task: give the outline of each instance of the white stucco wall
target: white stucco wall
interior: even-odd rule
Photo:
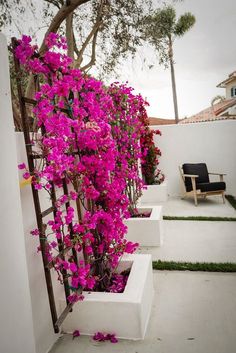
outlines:
[[[21,207],[19,184],[18,180],[16,148],[11,103],[10,87],[8,70],[9,66],[8,64],[7,45],[5,37],[0,33],[0,139],[1,143],[0,156],[1,173],[0,174],[0,193],[1,197],[0,208],[0,229],[1,235],[0,258],[0,276],[1,280],[0,303],[0,351],[3,353],[36,353],[35,339],[34,334],[31,301],[25,246]]]
[[[53,328],[47,292],[41,253],[37,253],[37,247],[39,243],[38,237],[34,237],[30,235],[30,230],[37,228],[34,206],[31,188],[29,184],[20,189],[21,204],[23,219],[24,234],[26,253],[26,258],[28,269],[29,282],[32,305],[33,324],[35,339],[36,353],[46,353],[56,340],[59,337],[54,332]],[[27,160],[23,133],[17,132],[15,135],[17,151],[17,158],[18,164],[25,162],[27,165]],[[41,207],[42,211],[46,209],[51,205],[49,201],[48,195],[45,191],[41,191],[40,194]],[[54,293],[57,301],[59,297],[58,291],[61,286],[57,282],[54,277]],[[19,171],[19,180],[22,180],[22,171]]]
[[[9,68],[8,59],[7,44],[4,36],[0,33],[0,139],[1,143],[0,158],[1,167],[0,180],[0,193],[1,197],[0,208],[0,230],[1,234],[0,263],[1,286],[0,297],[0,353],[46,353],[57,339],[53,329],[43,268],[41,254],[37,254],[38,239],[31,236],[30,232],[36,225],[32,194],[30,186],[26,186],[20,190],[19,183],[19,175],[23,173],[16,168],[19,163],[27,162],[23,137],[23,133],[15,133],[12,114],[10,88],[8,68]],[[55,285],[55,296],[59,299],[59,286]],[[47,205],[47,197],[43,196],[43,210]]]
[[[204,162],[207,164],[209,172],[220,172],[228,174],[225,178],[227,188],[226,193],[236,195],[236,120],[227,120],[221,121],[203,123],[171,125],[153,126],[162,131],[162,136],[155,136],[155,144],[161,149],[162,153],[159,166],[166,176],[168,180],[168,193],[173,196],[181,194],[182,187],[178,167],[184,163],[195,163]],[[213,176],[212,181],[219,180]]]

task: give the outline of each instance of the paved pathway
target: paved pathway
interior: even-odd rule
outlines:
[[[193,204],[193,199],[189,198],[184,199],[178,198],[169,198],[168,202],[163,205],[163,214],[167,216],[211,216],[218,217],[216,216],[223,217],[236,217],[236,213],[235,209],[231,206],[227,200],[224,205],[221,197],[217,196],[213,196],[205,199],[200,199],[197,207]]]
[[[139,252],[152,254],[153,260],[161,259],[162,260],[185,261],[194,262],[236,262],[236,222],[183,221],[164,221],[164,239],[162,247],[144,247],[139,249]]]
[[[148,328],[146,337],[144,341],[138,341],[120,340],[117,344],[105,343],[94,343],[91,338],[85,336],[74,339],[69,335],[64,335],[54,346],[50,353],[234,353],[236,350],[236,337],[235,333],[236,321],[236,274],[193,273],[187,272],[165,272],[154,271],[154,276],[155,294],[152,313]]]

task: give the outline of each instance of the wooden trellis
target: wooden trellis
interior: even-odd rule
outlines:
[[[51,206],[45,210],[42,210],[39,193],[40,191],[36,190],[33,185],[31,185],[35,211],[36,220],[40,235],[40,245],[47,288],[52,320],[55,333],[58,333],[62,323],[68,314],[72,309],[73,303],[70,303],[67,298],[70,294],[70,289],[68,279],[68,275],[66,270],[61,271],[63,279],[65,295],[67,304],[62,313],[58,317],[55,301],[51,272],[53,268],[53,262],[48,261],[46,253],[47,240],[46,235],[46,230],[45,217],[52,213],[55,220],[55,218],[57,209],[56,204],[57,199],[55,186],[52,181],[51,186]],[[23,95],[22,82],[21,83],[22,71],[18,59],[14,57],[17,87],[21,117],[28,163],[29,171],[32,176],[34,173],[36,160],[44,158],[45,157],[34,152],[32,147],[30,126],[31,126],[30,120],[27,111],[27,106],[35,106],[37,102],[33,99],[29,99]],[[62,240],[58,239],[59,256],[64,259],[65,254],[71,251],[75,263],[77,263],[77,257],[75,249],[68,248],[65,250]],[[68,195],[68,187],[65,178],[62,181],[63,194]],[[12,37],[12,44],[13,52],[17,45],[17,40]],[[39,131],[43,136],[45,133],[45,128],[42,124]],[[71,240],[73,237],[72,223],[69,227]],[[69,200],[66,204],[66,209],[71,206]],[[37,87],[39,90],[39,81],[36,77],[35,82],[37,82]]]

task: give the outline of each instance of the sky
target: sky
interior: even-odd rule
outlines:
[[[224,89],[220,88],[215,88],[217,84],[222,81],[232,72],[236,69],[236,45],[235,41],[236,25],[236,0],[186,0],[175,3],[176,12],[178,17],[186,12],[190,12],[195,15],[196,21],[195,26],[181,38],[177,38],[174,44],[174,55],[179,112],[180,118],[190,116],[210,106],[212,98],[218,95],[225,95]],[[131,86],[135,88],[135,92],[140,93],[147,99],[150,104],[148,111],[149,116],[172,119],[174,118],[170,70],[162,67],[158,64],[158,60],[153,51],[148,46],[144,46],[139,52],[135,59],[123,62],[121,69],[118,71],[118,75],[111,78],[111,80],[128,81]],[[32,27],[36,27],[33,24],[37,18],[28,13],[27,29],[32,22]],[[43,37],[46,28],[41,23],[41,30],[36,32],[36,37]],[[144,63],[145,60],[150,61],[156,65],[150,70]],[[5,33],[9,36],[16,33]],[[25,32],[22,27],[22,32]]]
[[[236,26],[236,0],[186,0],[175,5],[178,16],[186,12],[190,12],[196,16],[196,23],[192,29],[182,37],[176,40],[174,46],[174,52],[176,80],[179,110],[180,119],[195,114],[211,105],[211,99],[217,95],[225,95],[224,89],[220,88],[215,88],[217,84],[222,81],[232,72],[236,69],[236,44],[235,40]],[[140,55],[133,62],[128,64],[124,63],[124,67],[121,75],[116,79],[126,80],[149,101],[150,105],[148,109],[149,116],[156,117],[173,119],[174,115],[172,95],[170,71],[159,66],[157,59],[155,67],[151,70],[143,68],[142,57],[154,55],[148,48],[142,50]]]

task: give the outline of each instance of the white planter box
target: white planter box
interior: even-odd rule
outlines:
[[[167,189],[167,180],[164,181],[164,182],[159,185],[147,185],[147,189],[143,190],[143,194],[140,199],[140,203],[141,205],[152,204],[157,204],[162,202],[166,202],[168,198]]]
[[[128,231],[126,235],[126,239],[133,242],[138,242],[140,246],[161,246],[163,243],[163,223],[162,210],[162,206],[152,206],[150,207],[138,207],[138,210],[142,212],[151,212],[150,217],[144,218],[129,218],[124,222],[128,227]]]
[[[69,313],[66,319],[63,323],[62,330],[65,332],[70,333],[78,329],[83,334],[88,335],[92,335],[97,332],[110,333],[114,333],[117,337],[136,340],[140,339],[144,339],[145,334],[150,315],[154,291],[153,286],[153,279],[151,255],[137,254],[133,255],[123,256],[120,265],[122,270],[128,268],[132,265],[132,267],[124,293],[83,292],[85,299],[81,302],[76,303],[73,307],[73,311]],[[62,310],[65,304],[62,299],[60,303]]]

